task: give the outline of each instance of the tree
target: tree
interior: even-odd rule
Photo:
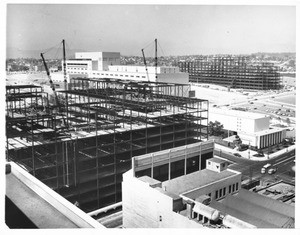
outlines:
[[[241,147],[242,142],[239,136],[237,135],[236,134],[234,141],[233,139],[233,144],[237,147],[238,147],[240,151]]]
[[[213,122],[211,121],[208,123],[208,127],[209,135],[218,135],[222,134],[223,126],[220,122],[217,121]]]

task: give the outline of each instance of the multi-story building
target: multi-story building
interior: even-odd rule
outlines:
[[[156,66],[128,66],[120,65],[120,53],[112,52],[87,52],[83,53],[75,53],[75,59],[66,61],[66,71],[70,78],[75,77],[81,76],[85,76],[89,78],[107,78],[127,80],[134,80],[147,82],[162,82],[166,83],[187,84],[189,83],[188,73],[180,72],[178,67],[160,66],[154,67]]]
[[[89,212],[121,201],[122,197],[121,185],[123,173],[130,169],[132,157],[208,140],[208,101],[184,96],[182,91],[188,91],[189,85],[109,79],[89,79],[79,78],[71,80],[68,90],[58,92],[59,103],[57,103],[58,107],[49,105],[48,95],[38,86],[29,85],[19,86],[7,86],[6,100],[7,160],[16,162],[37,178],[71,202],[78,204],[82,210]]]
[[[232,88],[253,89],[258,90],[281,89],[281,82],[279,68],[272,63],[251,63],[246,57],[236,56],[215,56],[213,57],[206,57],[193,61],[180,61],[178,64],[180,71],[189,73],[189,81],[193,83],[202,83],[213,84]]]
[[[270,117],[262,114],[242,111],[232,110],[227,109],[211,108],[210,111],[209,120],[214,122],[215,121],[219,121],[223,125],[224,129],[236,132],[244,144],[255,146],[260,149],[260,148],[264,148],[281,143],[286,136],[286,129],[277,127],[270,128]]]
[[[109,65],[119,65],[120,63],[120,53],[118,52],[78,52],[76,53],[75,54],[75,59],[69,60],[66,61],[66,70],[67,74],[89,74],[89,72],[93,70],[98,71],[107,71]]]

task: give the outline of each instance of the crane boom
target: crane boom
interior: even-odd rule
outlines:
[[[147,65],[145,56],[144,51],[142,48],[141,52],[142,50],[143,60],[145,65],[146,73],[148,81],[149,83],[149,77]]]
[[[51,78],[49,69],[48,68],[47,64],[44,58],[43,53],[39,54],[41,55],[44,66],[49,80],[51,89],[52,89],[55,95],[55,99],[57,103],[57,98],[55,90],[55,87]]]
[[[49,70],[46,62],[44,58],[43,53],[39,54],[41,55],[44,66],[50,83],[50,86],[54,94],[55,98],[55,103],[57,104],[55,104],[58,108],[60,113],[62,113],[61,106],[55,90],[55,87],[50,75],[50,71]],[[68,127],[67,124],[67,123],[64,117],[63,116],[63,121],[65,126]]]

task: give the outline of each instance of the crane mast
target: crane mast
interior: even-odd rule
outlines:
[[[157,68],[158,64],[157,51],[157,39],[155,39],[155,78],[157,78]]]
[[[65,41],[63,38],[62,42],[63,46],[63,65],[64,81],[64,90],[67,90],[67,80],[66,65],[66,58],[65,45]]]
[[[154,40],[155,44],[155,58],[154,62],[155,68],[155,81],[157,78],[157,68],[158,64],[157,49],[157,39]],[[148,80],[148,82],[150,81],[149,78],[148,70],[145,56],[144,51],[144,49],[142,49],[143,60],[145,67]]]

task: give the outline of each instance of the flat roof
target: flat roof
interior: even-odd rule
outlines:
[[[169,192],[179,195],[180,194],[186,193],[190,191],[194,191],[201,187],[220,180],[224,180],[225,178],[233,176],[239,174],[228,170],[221,171],[220,173],[206,169],[203,170],[195,172],[176,178],[162,182],[162,188],[164,188]]]
[[[218,158],[216,157],[212,157],[214,158],[206,159],[212,162],[219,163],[229,162],[227,160]]]
[[[143,177],[139,177],[139,181],[140,179],[141,181],[149,183],[150,187],[152,185],[155,185],[160,183],[162,182],[148,176],[141,176]]]
[[[41,88],[41,86],[33,85],[8,85],[7,84],[6,89],[11,89],[26,88]]]
[[[230,215],[253,225],[259,228],[277,228],[281,227],[286,224],[291,222],[295,217],[295,208],[289,205],[280,202],[249,191],[244,189],[240,189],[238,193],[234,195],[227,195],[225,199],[218,201],[213,200],[209,206],[218,210],[225,215],[226,214]]]
[[[266,118],[266,115],[257,113],[243,111],[235,110],[224,109],[216,108],[211,108],[210,111],[210,113],[214,113],[219,114],[231,116],[238,116],[240,118],[257,119]]]

